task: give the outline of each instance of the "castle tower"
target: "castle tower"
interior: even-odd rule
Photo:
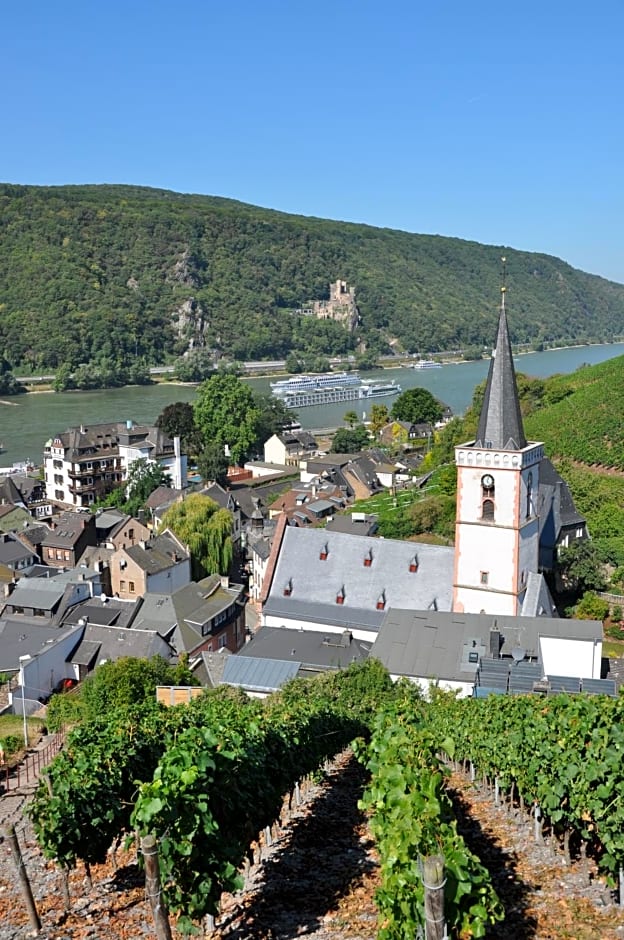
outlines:
[[[505,308],[506,289],[503,285],[496,348],[491,360],[476,439],[456,447],[457,493],[453,610],[458,612],[518,615],[521,611],[529,573],[538,571],[539,530],[536,506],[539,483],[539,466],[543,456],[543,444],[526,441],[522,422]]]

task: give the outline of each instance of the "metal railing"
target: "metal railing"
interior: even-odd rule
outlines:
[[[0,766],[0,786],[5,794],[14,791],[27,784],[35,783],[38,779],[41,772],[52,760],[63,746],[67,732],[63,730],[53,735],[43,748],[36,748],[27,752],[24,757],[18,764],[11,766],[6,758],[5,766]]]

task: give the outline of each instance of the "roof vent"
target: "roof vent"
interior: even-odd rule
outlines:
[[[283,589],[283,595],[286,596],[290,596],[292,593],[292,578],[288,580]]]
[[[384,589],[379,596],[376,603],[376,610],[385,610],[386,600],[385,591]]]
[[[417,555],[414,555],[409,565],[409,572],[414,573],[418,571],[419,564]]]
[[[365,567],[371,567],[372,565],[373,557],[372,548],[369,548],[368,552],[367,553],[364,558],[363,563]]]
[[[345,597],[345,593],[344,584],[340,589],[336,596],[336,603],[340,605],[344,604]]]
[[[323,561],[327,559],[328,555],[328,543],[325,543],[321,549],[319,555],[319,559]]]

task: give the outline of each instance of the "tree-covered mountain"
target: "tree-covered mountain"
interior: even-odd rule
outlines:
[[[513,342],[607,340],[624,332],[624,286],[578,271],[554,257],[459,240],[289,215],[220,198],[117,185],[41,187],[0,185],[0,343],[9,364],[39,370],[102,360],[125,362],[140,356],[152,364],[183,353],[191,344],[217,348],[238,359],[284,357],[290,352],[336,354],[349,352],[361,338],[370,349],[380,350],[393,340],[406,352],[424,352],[490,345],[496,329],[501,253],[507,257],[511,333]],[[363,323],[354,336],[335,323],[295,315],[292,310],[327,295],[329,282],[341,278],[354,285]]]

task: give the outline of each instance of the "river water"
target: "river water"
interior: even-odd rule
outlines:
[[[44,444],[51,437],[69,427],[84,424],[132,419],[136,422],[152,423],[167,405],[177,401],[193,401],[196,387],[164,383],[151,386],[139,386],[87,392],[31,393],[0,401],[0,440],[4,445],[4,451],[0,456],[0,466],[11,466],[14,462],[26,460],[41,463]],[[470,403],[475,386],[486,376],[489,362],[482,360],[443,366],[439,369],[417,370],[406,368],[387,369],[363,374],[366,380],[396,380],[403,390],[418,386],[426,388],[460,415]],[[624,343],[576,347],[527,354],[516,359],[516,370],[534,376],[545,377],[558,373],[571,373],[584,364],[593,364],[624,354]],[[346,411],[355,410],[362,417],[371,404],[364,402],[346,402],[338,404],[300,409],[298,416],[304,428],[326,428],[339,426]],[[270,378],[249,379],[251,386],[262,391],[269,391]],[[394,398],[378,398],[377,403],[386,403],[390,408]]]

